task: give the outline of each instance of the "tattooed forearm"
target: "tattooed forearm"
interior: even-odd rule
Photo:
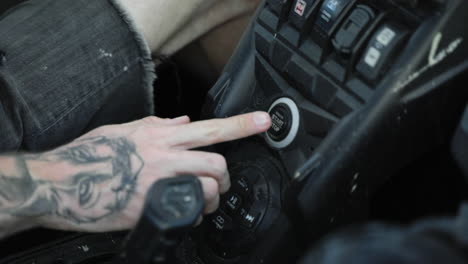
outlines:
[[[125,138],[117,138],[97,137],[78,141],[68,146],[40,155],[21,155],[0,157],[0,217],[37,217],[48,215],[64,218],[77,224],[84,223],[93,223],[124,209],[133,195],[139,173],[143,166],[143,161],[137,153],[134,144]]]
[[[17,157],[9,157],[3,159],[2,166],[0,170],[0,208],[15,208],[19,206],[27,200],[29,196],[34,190],[36,187],[36,185],[29,174],[24,159]]]

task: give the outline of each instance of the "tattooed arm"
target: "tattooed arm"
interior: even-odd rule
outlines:
[[[218,206],[220,193],[226,192],[230,185],[226,162],[222,156],[218,154],[190,150],[190,149],[248,136],[266,131],[272,123],[267,113],[253,113],[225,119],[203,121],[191,123],[187,117],[172,119],[162,119],[152,117],[126,124],[101,127],[64,146],[51,151],[37,154],[19,154],[0,156],[0,238],[25,229],[38,226],[77,231],[106,231],[127,229],[132,227],[139,218],[146,193],[151,184],[159,179],[185,173],[198,175],[203,187],[206,203],[205,213],[213,212]]]
[[[16,156],[6,156],[0,157],[0,206],[1,210],[0,217],[0,238],[14,232],[37,225],[36,219],[27,217],[19,217],[15,216],[16,210],[22,206],[28,198],[29,194],[36,188],[35,184],[27,170],[23,156],[20,155]]]
[[[17,225],[15,229],[9,228],[2,230],[1,237],[10,232],[39,224],[39,220],[45,216],[53,216],[68,220],[76,224],[89,223],[94,223],[125,208],[135,187],[137,179],[144,164],[140,156],[136,153],[135,146],[125,138],[108,138],[104,136],[87,138],[79,140],[69,146],[39,155],[21,155],[0,157],[0,222],[13,222],[17,220],[22,223]]]

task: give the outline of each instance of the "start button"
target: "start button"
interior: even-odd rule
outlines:
[[[270,115],[272,120],[272,124],[271,128],[267,132],[267,141],[272,147],[279,148],[283,148],[287,146],[292,143],[296,136],[299,126],[299,111],[296,104],[290,99],[285,97],[277,100],[273,103],[268,111]]]
[[[290,109],[287,105],[283,103],[279,103],[272,108],[269,112],[272,120],[272,125],[268,132],[269,136],[276,141],[280,141],[286,138],[291,128],[291,124],[292,118]]]

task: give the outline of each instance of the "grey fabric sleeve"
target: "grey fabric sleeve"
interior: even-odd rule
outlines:
[[[153,83],[155,78],[154,67],[148,47],[124,11],[114,0],[30,0],[11,9],[0,17],[0,152],[23,150],[36,151],[49,149],[73,140],[89,130],[102,125],[127,122],[153,113]]]

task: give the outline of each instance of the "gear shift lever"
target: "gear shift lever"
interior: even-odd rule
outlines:
[[[180,238],[185,234],[193,227],[200,216],[204,207],[204,201],[202,187],[199,181],[195,176],[189,175],[183,175],[177,177],[164,179],[157,182],[149,189],[146,200],[144,209],[137,225],[129,235],[124,245],[123,253],[118,257],[125,263],[125,259],[128,263],[174,263],[174,250],[178,243]]]

